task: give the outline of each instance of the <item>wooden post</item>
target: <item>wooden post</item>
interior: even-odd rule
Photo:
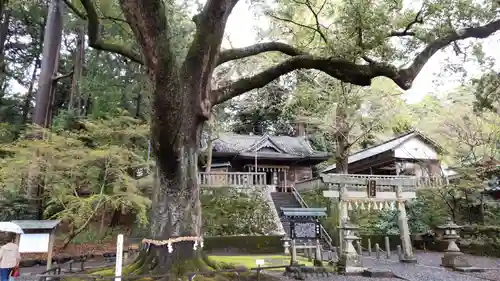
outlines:
[[[322,255],[321,250],[321,244],[319,239],[317,239],[316,242],[316,253],[315,258],[316,260],[320,261],[322,260],[321,253]]]
[[[378,243],[376,243],[375,246],[376,258],[379,259],[380,259],[380,248]]]
[[[391,253],[390,245],[390,241],[388,236],[385,236],[385,242],[386,254],[386,258],[389,259],[390,259]]]
[[[123,250],[124,238],[123,234],[119,234],[117,237],[116,259],[115,268],[115,281],[121,281],[122,272],[123,258]]]
[[[371,238],[368,238],[368,256],[371,256],[372,252]]]
[[[55,230],[52,230],[49,237],[49,241],[47,257],[47,262],[46,269],[49,270],[52,268],[53,250],[54,243],[55,239]]]
[[[292,264],[296,264],[297,262],[297,254],[296,243],[295,239],[292,239],[291,242],[291,262]]]
[[[307,245],[306,252],[307,250],[308,260],[311,261],[312,261],[313,257],[313,243],[309,241],[306,245]]]

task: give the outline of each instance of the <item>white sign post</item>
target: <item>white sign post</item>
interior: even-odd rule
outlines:
[[[123,248],[124,238],[123,234],[119,234],[117,237],[116,254],[115,274],[115,281],[121,281],[122,270],[123,260]]]

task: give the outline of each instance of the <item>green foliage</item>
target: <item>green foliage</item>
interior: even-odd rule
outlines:
[[[36,211],[31,203],[28,199],[14,192],[3,192],[2,197],[0,201],[0,221],[21,220],[25,219],[27,220],[32,219],[36,216]]]
[[[7,123],[0,123],[0,144],[5,143],[9,143],[13,141],[15,137],[15,128],[11,125]]]
[[[431,232],[435,226],[443,222],[447,218],[433,212],[429,212],[429,202],[418,198],[417,199],[407,202],[406,209],[407,207],[408,223],[411,234],[419,234]],[[398,217],[399,213],[397,210],[385,210],[380,212],[375,220],[370,221],[370,223],[363,226],[364,231],[375,234],[388,235],[399,235]]]
[[[56,128],[52,131],[30,130],[17,141],[1,148],[10,155],[0,159],[0,189],[3,194],[16,194],[22,198],[32,196],[30,191],[35,183],[43,189],[44,217],[51,219],[61,219],[70,223],[74,232],[82,230],[99,214],[116,210],[135,214],[139,225],[147,224],[147,211],[151,202],[136,188],[136,181],[131,173],[135,168],[147,165],[139,153],[146,137],[147,127],[134,119],[125,116],[110,120],[80,121],[80,130],[69,131]],[[45,139],[32,138],[35,133],[44,135]]]
[[[204,233],[208,236],[221,236],[247,234],[248,235],[266,235],[276,230],[276,226],[270,209],[271,207],[264,198],[262,192],[258,191],[239,190],[235,188],[219,188],[210,190],[204,190],[201,198],[201,202],[203,210]]]
[[[498,72],[490,72],[485,74],[478,79],[475,79],[472,81],[475,89],[474,94],[476,99],[474,103],[474,110],[479,111],[489,110],[498,113],[498,109],[500,98],[500,78]]]
[[[230,130],[239,134],[248,134],[261,135],[268,133],[278,135],[292,135],[294,130],[293,124],[295,117],[293,112],[287,111],[285,107],[287,99],[289,98],[290,87],[281,84],[279,80],[271,83],[264,88],[255,91],[246,95],[241,99],[229,102],[228,107],[230,114],[226,117],[230,126]]]

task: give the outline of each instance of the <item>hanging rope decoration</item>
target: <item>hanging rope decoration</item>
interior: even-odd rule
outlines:
[[[364,210],[395,210],[396,208],[396,201],[387,202],[387,201],[380,202],[374,201],[369,201],[365,202],[364,200],[352,200],[346,200],[347,208],[350,211],[357,209]]]
[[[183,237],[171,238],[167,240],[160,240],[144,239],[142,240],[142,244],[145,248],[145,250],[149,251],[151,245],[159,246],[163,246],[167,245],[169,254],[173,252],[173,244],[180,242],[192,241],[194,242],[193,249],[193,250],[197,250],[199,245],[200,248],[203,248],[204,244],[203,239],[202,237],[193,236],[189,236],[187,237]]]

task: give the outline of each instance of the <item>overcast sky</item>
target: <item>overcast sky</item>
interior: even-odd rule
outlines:
[[[461,76],[449,72],[441,78],[439,74],[443,75],[443,66],[447,64],[450,59],[457,63],[461,63],[462,58],[457,58],[451,49],[446,51],[442,51],[433,56],[431,60],[427,63],[415,80],[412,88],[406,92],[406,97],[408,102],[417,102],[423,98],[426,94],[442,92],[453,89],[459,85]],[[230,38],[231,42],[234,47],[244,47],[256,43],[256,37],[255,26],[264,24],[256,20],[249,5],[244,1],[239,1],[230,17],[226,26],[226,31]],[[493,56],[497,62],[496,68],[498,69],[500,58],[500,35],[498,34],[485,40],[484,49],[487,55]],[[480,75],[481,71],[478,66],[472,63],[466,63],[465,68],[470,76],[476,76]]]

